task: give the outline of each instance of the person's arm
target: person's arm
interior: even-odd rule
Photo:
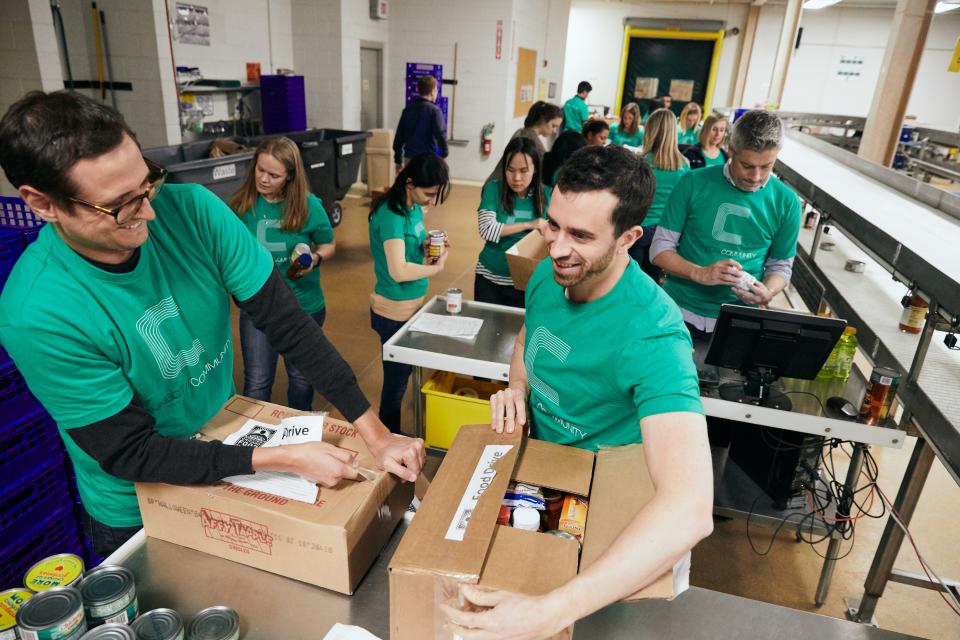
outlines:
[[[460,611],[445,604],[441,605],[450,622],[447,628],[465,640],[501,638],[533,640],[552,636],[585,616],[635,593],[669,570],[699,541],[712,533],[713,474],[704,416],[689,412],[675,412],[648,416],[641,421],[644,453],[655,490],[654,497],[637,514],[600,558],[564,585],[542,596],[529,596],[463,585],[460,592],[472,604],[488,608],[479,612]]]
[[[405,108],[402,113],[396,131],[393,146],[394,156],[394,160],[398,174],[402,168],[402,164],[403,150],[408,134],[407,130],[408,126],[408,109]]]
[[[439,107],[435,105],[433,122],[432,124],[433,134],[436,144],[439,148],[441,157],[448,158],[448,146],[446,138],[446,134],[442,111]]]
[[[396,282],[405,282],[412,281],[435,275],[444,269],[448,253],[445,250],[435,264],[426,265],[407,262],[405,255],[405,243],[403,239],[397,238],[392,238],[384,241],[383,246],[389,274]]]
[[[516,426],[525,427],[527,423],[526,414],[526,403],[529,393],[529,387],[526,369],[523,358],[525,339],[525,323],[520,329],[511,359],[508,381],[508,387],[495,393],[490,399],[491,417],[491,428],[499,433],[512,433]]]
[[[735,288],[734,292],[740,300],[748,304],[766,305],[787,286],[792,275],[792,267],[795,255],[801,222],[801,206],[798,198],[791,192],[782,209],[784,213],[770,246],[764,265],[763,282],[754,283],[749,293]]]

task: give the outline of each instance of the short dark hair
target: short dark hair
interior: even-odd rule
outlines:
[[[136,136],[118,112],[76,92],[62,90],[48,94],[40,91],[30,92],[13,104],[0,121],[0,163],[9,181],[16,187],[29,184],[63,206],[77,193],[77,187],[69,180],[69,172],[78,161],[103,155],[121,144],[125,135],[136,141]]]
[[[750,110],[735,121],[728,143],[731,150],[736,153],[742,150],[748,150],[756,152],[762,152],[772,149],[781,149],[783,142],[784,126],[777,114],[764,110]]]
[[[543,101],[536,101],[530,108],[524,122],[524,128],[530,128],[538,124],[563,117],[563,111],[559,106]]]
[[[597,118],[586,120],[582,127],[582,133],[585,138],[591,135],[595,135],[605,130],[609,130],[609,124],[604,120]]]
[[[581,193],[595,191],[608,191],[617,198],[618,202],[612,214],[616,237],[631,227],[642,225],[652,202],[656,189],[656,178],[650,166],[638,155],[618,145],[585,147],[575,152],[561,168],[557,182],[557,189],[563,192]]]
[[[581,132],[574,130],[567,130],[560,133],[549,152],[545,153],[543,165],[543,182],[549,186],[554,186],[554,176],[559,169],[574,152],[586,146],[586,141]]]
[[[437,85],[437,81],[435,77],[431,75],[425,75],[418,78],[417,83],[417,91],[420,96],[426,96],[433,92]]]
[[[593,88],[589,82],[585,81],[580,81],[577,87],[577,93],[588,92],[592,92]]]

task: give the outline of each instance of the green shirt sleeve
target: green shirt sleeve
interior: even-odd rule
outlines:
[[[621,354],[617,364],[618,377],[628,388],[623,390],[634,398],[638,421],[653,415],[674,412],[685,412],[704,413],[700,399],[698,378],[691,354],[692,344],[687,337],[674,333],[636,340],[627,346]]]
[[[686,172],[676,184],[668,199],[659,222],[659,226],[678,233],[682,232],[686,222],[690,206],[691,180],[692,173]]]
[[[582,99],[578,101],[581,115],[581,124],[586,122],[589,118],[589,109],[586,101]]]
[[[543,217],[546,218],[547,216],[547,212],[550,202],[552,194],[553,189],[546,185],[543,185],[544,201],[544,208]]]
[[[482,189],[480,203],[478,207],[478,211],[490,211],[497,212],[499,209],[499,203],[500,181],[495,179],[488,182]]]
[[[787,188],[786,206],[782,221],[772,241],[768,255],[768,259],[785,260],[795,256],[801,221],[801,209],[799,200],[795,194]]]
[[[321,200],[311,193],[307,198],[309,219],[311,224],[310,234],[310,238],[313,243],[319,245],[332,243],[335,239],[333,229],[330,223],[329,218],[322,204]]]
[[[385,208],[379,216],[380,217],[379,226],[381,238],[384,242],[391,239],[399,239],[403,240],[405,236],[404,227],[405,218]]]

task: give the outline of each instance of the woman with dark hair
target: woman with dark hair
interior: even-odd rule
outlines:
[[[691,170],[726,164],[728,156],[723,147],[727,125],[727,117],[713,112],[705,120],[699,135],[698,144],[683,151],[684,156],[689,160]]]
[[[574,152],[588,145],[582,133],[577,131],[567,130],[559,135],[552,148],[544,157],[543,166],[543,180],[546,185],[551,187],[555,185],[558,171],[562,165]]]
[[[541,157],[545,154],[542,138],[550,138],[556,135],[563,121],[563,111],[559,106],[542,101],[537,101],[530,108],[524,122],[524,127],[518,130],[511,136],[512,140],[518,137],[524,137],[533,141]]]
[[[438,258],[426,258],[427,232],[424,225],[422,206],[443,203],[449,190],[449,174],[445,161],[432,153],[414,156],[401,171],[389,190],[373,201],[369,218],[369,241],[376,279],[375,289],[371,296],[371,327],[379,334],[381,346],[398,331],[420,307],[428,287],[428,278],[444,270],[448,254],[445,248]],[[379,418],[392,432],[399,433],[402,401],[412,369],[410,365],[383,361],[383,383],[380,401]]]
[[[272,254],[274,262],[303,308],[321,327],[324,323],[326,313],[324,296],[320,284],[319,265],[334,256],[335,246],[332,226],[320,200],[310,192],[298,146],[287,137],[275,137],[263,141],[257,148],[243,185],[230,199],[230,205],[261,245]],[[241,311],[239,324],[241,348],[244,362],[244,395],[261,400],[270,401],[276,373],[278,355],[263,332],[256,328],[247,313]],[[289,364],[285,363],[288,379],[288,406],[305,411],[312,410],[313,388],[303,375]],[[294,248],[302,243],[309,247],[310,263],[302,269],[290,271],[290,260]]]
[[[542,185],[540,156],[533,142],[526,138],[518,137],[508,143],[498,167],[504,178],[491,180],[484,186],[478,211],[478,226],[480,235],[486,242],[477,262],[475,280],[474,300],[522,308],[524,304],[524,293],[515,288],[507,265],[506,251],[532,230],[541,230],[549,201],[549,191]]]

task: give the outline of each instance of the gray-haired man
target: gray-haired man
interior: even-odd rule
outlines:
[[[783,126],[777,115],[756,109],[746,113],[736,123],[730,139],[730,159],[726,164],[689,173],[677,183],[666,206],[650,249],[651,261],[668,273],[664,288],[680,307],[687,325],[695,339],[713,331],[721,304],[729,303],[765,304],[786,287],[790,279],[801,221],[801,208],[797,196],[771,173],[783,139]],[[746,273],[757,280],[744,289],[739,286]]]

